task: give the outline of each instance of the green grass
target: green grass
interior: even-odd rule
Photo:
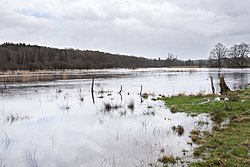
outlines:
[[[154,107],[150,105],[146,107],[148,108],[149,109],[153,108]]]
[[[250,99],[245,99],[246,95],[245,97],[241,96],[239,100],[235,101],[227,100],[229,101],[219,100],[216,99],[220,97],[219,96],[209,95],[205,95],[200,97],[198,96],[192,95],[188,95],[186,96],[175,96],[160,98],[157,100],[162,100],[165,102],[166,106],[170,108],[170,107],[175,105],[178,108],[178,112],[185,112],[190,114],[195,113],[199,114],[202,113],[207,113],[223,111],[227,111],[233,113],[239,113],[248,109],[250,109]]]
[[[215,123],[213,129],[211,133],[204,133],[200,132],[196,134],[191,134],[195,132],[192,132],[190,135],[194,143],[200,144],[199,147],[195,148],[193,152],[195,156],[202,158],[202,161],[192,163],[189,165],[194,167],[203,166],[250,166],[250,88],[242,90],[234,91],[222,96],[216,95],[204,95],[200,94],[196,95],[184,95],[182,94],[175,96],[159,98],[158,100],[163,100],[167,107],[171,109],[171,106],[175,106],[178,112],[185,112],[191,115],[195,115],[203,113],[209,113],[212,119]],[[224,127],[220,127],[220,123],[227,118],[230,118],[230,123]],[[219,98],[227,98],[230,100],[216,100]]]
[[[243,122],[241,123],[233,123],[225,129],[221,131],[212,132],[212,135],[206,137],[200,140],[200,146],[194,150],[194,155],[203,158],[203,161],[197,162],[190,164],[191,167],[206,166],[226,166],[230,167],[237,166],[250,166],[250,158],[249,154],[250,150],[250,122]],[[207,157],[206,153],[209,153]]]
[[[224,118],[228,117],[231,115],[240,115],[244,113],[250,113],[250,88],[247,89],[238,91],[235,91],[223,96],[215,95],[184,95],[182,94],[175,96],[168,97],[158,98],[158,100],[162,100],[164,101],[166,106],[172,111],[173,105],[175,110],[175,112],[185,112],[191,115],[195,115],[203,113],[210,113],[212,117],[212,120],[221,123],[224,119]],[[221,98],[229,98],[229,100],[217,100]]]

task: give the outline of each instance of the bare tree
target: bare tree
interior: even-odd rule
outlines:
[[[221,68],[223,59],[226,58],[228,50],[223,44],[219,43],[215,45],[215,47],[211,50],[209,58],[211,60],[216,60],[217,62],[218,67]]]
[[[238,44],[236,44],[230,48],[229,55],[230,58],[232,62],[236,64],[238,67],[243,68],[244,68],[247,62],[249,55],[249,50],[250,52],[249,45],[243,42],[242,43],[237,45]]]
[[[168,67],[172,66],[175,61],[177,60],[177,56],[173,55],[175,54],[169,53],[168,52],[168,57],[166,58],[166,62]]]

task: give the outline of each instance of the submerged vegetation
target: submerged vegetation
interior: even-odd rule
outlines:
[[[158,159],[158,161],[164,164],[170,164],[168,163],[175,164],[176,163],[176,159],[172,156],[164,155],[164,156]]]
[[[18,115],[17,113],[15,114],[11,114],[6,116],[6,122],[9,122],[11,124],[17,121],[22,120],[29,120],[31,117],[27,115]]]
[[[128,103],[127,107],[131,110],[134,110],[134,105],[135,105],[133,100],[132,100]]]
[[[171,112],[185,112],[192,115],[193,114],[209,113],[214,122],[213,127],[211,132],[201,132],[198,130],[191,131],[190,136],[192,142],[200,145],[193,152],[194,156],[202,158],[202,161],[195,162],[189,165],[192,166],[250,166],[250,122],[250,88],[246,88],[248,89],[232,91],[222,95],[207,95],[203,94],[191,95],[180,94],[176,96],[158,98],[165,102],[166,106],[170,108]],[[190,146],[192,143],[189,142]]]
[[[116,110],[122,107],[121,105],[116,104],[112,104],[108,102],[106,103],[104,103],[104,107],[103,111],[106,112],[108,112],[112,110]]]
[[[109,112],[115,110],[122,109],[120,108],[125,109],[127,108],[123,105],[119,104],[113,104],[109,102],[104,102],[103,105],[103,111],[105,112]],[[128,102],[127,107],[129,110],[134,111],[135,107],[135,105],[134,100],[132,100]]]
[[[182,136],[184,132],[184,130],[183,126],[179,125],[177,126],[173,126],[172,128],[173,132],[178,134],[178,136]]]

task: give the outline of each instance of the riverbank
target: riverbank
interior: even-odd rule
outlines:
[[[129,69],[123,68],[101,69],[91,69],[87,70],[81,69],[66,69],[44,70],[37,70],[33,71],[25,70],[16,70],[0,71],[0,84],[3,83],[5,84],[17,82],[22,83],[28,82],[47,81],[63,80],[78,79],[106,78],[117,77],[124,77],[130,75],[139,75],[151,72],[153,75],[160,72],[164,73],[168,73],[170,75],[175,75],[181,73],[185,73],[192,74],[200,72],[202,73],[207,72],[211,75],[223,72],[226,76],[228,74],[232,75],[236,75],[234,77],[238,78],[239,73],[243,73],[245,74],[249,73],[250,69],[244,69],[244,71],[241,69],[229,69],[207,68],[198,68],[188,67],[190,68],[184,67],[180,68],[180,67],[176,68],[170,67],[172,68],[145,68]],[[214,78],[218,77],[216,74]]]
[[[187,67],[182,68],[178,67],[179,68],[143,68],[131,69],[127,68],[127,69],[123,68],[101,69],[66,69],[44,70],[37,70],[33,71],[27,70],[14,70],[0,71],[0,84],[2,83],[6,84],[11,83],[21,83],[43,81],[67,80],[76,79],[83,79],[102,78],[123,77],[125,76],[132,75],[139,73],[144,73],[149,71],[152,70],[152,72],[165,71],[171,73],[182,73],[184,72],[193,73],[207,68],[193,68],[195,67],[185,68]]]
[[[246,88],[248,89],[232,91],[223,96],[221,95],[204,94],[200,93],[195,95],[189,95],[181,94],[169,97],[161,97],[159,99],[164,101],[166,105],[172,113],[179,112],[185,112],[191,115],[195,115],[203,113],[209,113],[213,122],[213,127],[211,132],[202,132],[196,129],[193,130],[190,135],[191,142],[199,145],[193,152],[194,156],[202,159],[202,161],[191,163],[190,166],[250,166],[250,96],[250,88]],[[207,122],[199,122],[204,124]]]
[[[124,74],[122,71],[118,72],[114,70],[38,70],[34,71],[22,70],[15,70],[11,71],[4,71],[0,72],[0,84],[1,82],[6,84],[16,82],[27,82],[48,81],[61,80],[80,79],[103,78],[117,77],[121,77],[129,74]]]

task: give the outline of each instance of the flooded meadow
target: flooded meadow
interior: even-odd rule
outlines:
[[[195,69],[177,68],[154,68],[152,69],[137,69],[133,70],[125,69],[77,71],[77,75],[81,73],[88,73],[82,78],[74,79],[68,77],[64,80],[26,82],[1,84],[0,105],[0,167],[5,166],[81,166],[85,167],[108,166],[116,167],[123,166],[162,166],[158,159],[165,155],[176,157],[180,160],[174,166],[186,165],[190,162],[198,160],[193,156],[192,151],[197,145],[192,143],[189,135],[192,130],[210,131],[213,123],[208,114],[196,115],[188,115],[184,113],[172,113],[158,97],[182,94],[211,93],[210,75],[214,80],[216,93],[219,93],[219,78],[223,74],[228,85],[232,90],[244,88],[249,86],[250,69],[215,69],[199,68]],[[181,131],[175,130],[181,127]],[[93,84],[93,93],[91,88]],[[93,83],[93,75],[95,79]]]

